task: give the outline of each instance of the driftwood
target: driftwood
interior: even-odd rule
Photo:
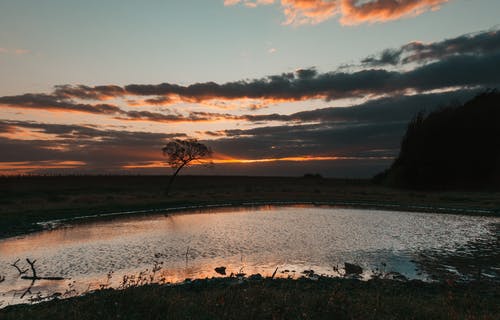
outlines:
[[[32,271],[32,276],[22,276],[21,279],[30,280],[65,280],[65,278],[63,277],[41,277],[37,275],[36,270],[34,266],[36,260],[31,261],[28,259],[26,259],[26,260],[30,266],[30,267]]]

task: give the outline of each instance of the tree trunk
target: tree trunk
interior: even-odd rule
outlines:
[[[179,166],[172,176],[170,178],[167,186],[165,192],[166,197],[169,194],[171,186],[175,178],[179,172],[187,163],[184,163],[180,166]]]

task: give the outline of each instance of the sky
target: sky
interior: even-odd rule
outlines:
[[[214,167],[192,166],[185,174],[298,175],[317,173],[330,177],[369,177],[388,167],[396,155],[408,122],[420,110],[431,111],[450,104],[465,101],[486,88],[497,88],[500,81],[500,0],[191,0],[86,0],[0,0],[0,174],[170,174],[160,149],[171,139],[195,138],[212,148]]]

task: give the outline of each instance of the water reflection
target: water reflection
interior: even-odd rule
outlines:
[[[487,237],[477,237],[472,239],[466,243],[458,245],[454,250],[424,250],[418,254],[416,261],[419,267],[427,273],[434,279],[449,279],[465,281],[487,279],[489,280],[500,281],[500,223],[494,223],[489,226],[490,232],[495,236]]]
[[[19,294],[27,285],[10,264],[19,258],[37,259],[37,273],[44,276],[59,276],[72,279],[64,282],[37,281],[32,291],[47,295],[57,292],[70,294],[99,288],[103,285],[119,287],[126,275],[135,275],[134,281],[142,277],[150,277],[154,265],[160,263],[162,268],[154,273],[154,281],[177,282],[189,278],[200,278],[216,276],[214,269],[221,266],[227,267],[227,273],[238,273],[271,275],[278,266],[278,276],[300,276],[301,271],[313,269],[317,274],[335,275],[334,266],[349,262],[361,265],[365,271],[363,276],[368,278],[373,270],[397,271],[409,278],[426,279],[430,276],[439,276],[435,266],[450,266],[460,273],[466,270],[454,265],[457,259],[446,259],[443,253],[452,253],[456,256],[463,257],[482,255],[482,265],[490,265],[488,273],[498,267],[498,253],[490,245],[496,241],[498,249],[498,229],[491,228],[500,218],[351,209],[311,206],[262,207],[226,208],[192,211],[187,214],[161,214],[154,216],[132,217],[65,226],[57,229],[15,238],[0,240],[0,274],[6,277],[0,285],[0,299],[6,304],[19,302]]]

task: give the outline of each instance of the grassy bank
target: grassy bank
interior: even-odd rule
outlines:
[[[436,283],[425,283],[417,281],[403,282],[388,280],[371,280],[366,282],[344,279],[321,278],[317,281],[305,279],[294,280],[284,279],[266,279],[241,281],[225,278],[227,279],[197,280],[192,283],[173,287],[169,286],[151,285],[129,288],[123,291],[103,290],[80,297],[51,301],[34,305],[21,305],[8,307],[0,311],[0,318],[7,320],[12,319],[199,319],[496,319],[500,313],[499,301],[500,297],[500,288],[498,284],[478,283],[471,283],[467,285]]]
[[[492,190],[476,191],[417,191],[393,189],[372,184],[367,180],[326,179],[315,177],[298,178],[288,177],[239,177],[181,176],[176,179],[171,194],[167,197],[163,193],[168,177],[164,176],[64,176],[60,177],[0,177],[0,238],[35,230],[40,227],[37,222],[120,211],[143,210],[191,205],[199,205],[229,203],[236,205],[251,202],[273,202],[277,201],[312,202],[327,202],[333,204],[400,209],[406,210],[454,212],[458,208],[460,213],[500,215],[500,192]]]

